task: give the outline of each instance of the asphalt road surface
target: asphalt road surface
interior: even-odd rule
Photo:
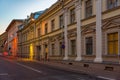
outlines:
[[[82,73],[76,73],[71,71],[67,71],[49,66],[34,62],[30,61],[16,61],[8,59],[1,57],[0,58],[0,80],[102,80],[104,79],[99,79],[93,76]]]

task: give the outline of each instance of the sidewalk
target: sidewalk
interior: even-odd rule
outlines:
[[[41,64],[43,64],[48,65],[53,67],[56,68],[65,69],[63,70],[71,71],[79,73],[82,73],[80,72],[84,73],[97,76],[100,77],[102,77],[106,79],[113,80],[120,80],[120,65],[105,64],[97,63],[89,63],[85,62],[87,63],[80,62],[76,62],[62,61],[34,61]],[[113,67],[113,71],[112,69]]]
[[[82,73],[80,72],[85,73],[91,75],[98,76],[96,77],[103,78],[109,80],[120,80],[120,66],[119,64],[115,64],[101,63],[86,62],[84,62],[80,61],[82,62],[70,61],[40,61],[34,60],[34,62],[35,62],[46,65],[56,68],[63,69],[61,70],[71,71],[79,73]],[[16,60],[30,61],[32,60],[26,59],[18,59]]]

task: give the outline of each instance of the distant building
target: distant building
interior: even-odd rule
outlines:
[[[7,32],[5,32],[1,34],[0,37],[0,52],[3,56],[6,51],[7,53]]]
[[[19,26],[23,24],[23,20],[19,19],[13,19],[9,25],[8,26],[6,30],[6,31],[8,34],[7,33],[8,39],[7,37],[8,47],[8,54],[11,56],[17,56],[18,48],[17,49],[18,39],[17,35],[18,27]]]
[[[19,28],[18,33],[17,31],[18,35],[18,56],[21,57],[19,56],[33,59],[34,55],[32,54],[34,54],[33,50],[34,46],[34,42],[33,39],[34,39],[36,35],[34,34],[36,34],[35,30],[36,28],[36,24],[34,22],[37,18],[38,20],[38,18],[44,11],[45,10],[36,12],[30,14],[30,16],[27,16],[27,19],[25,19],[23,25],[20,25]],[[26,41],[31,41],[28,43],[26,43]],[[25,45],[27,46],[22,46]]]

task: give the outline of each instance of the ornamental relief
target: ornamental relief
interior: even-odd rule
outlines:
[[[71,29],[73,30],[69,30],[68,33],[68,38],[75,37],[77,36],[76,29]]]
[[[91,33],[96,31],[95,27],[93,26],[86,26],[82,28],[82,34],[86,34]]]
[[[118,21],[114,20],[109,21],[111,20],[107,21],[104,23],[103,24],[102,29],[105,30],[118,27],[119,29],[120,27],[120,22],[119,24],[118,20],[116,20]]]
[[[56,37],[58,40],[62,40],[64,35],[63,33],[61,34],[56,35]]]
[[[56,40],[57,39],[53,36],[51,36],[49,40],[51,41],[49,42],[55,42]]]

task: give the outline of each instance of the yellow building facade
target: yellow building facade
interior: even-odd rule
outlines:
[[[28,24],[23,29],[18,32],[18,34],[21,34],[20,38],[22,42],[19,42],[18,45],[20,51],[19,51],[22,56],[25,56],[30,57],[30,53],[33,57],[31,58],[41,60],[45,59],[45,60],[49,59],[56,60],[69,60],[82,61],[80,60],[87,61],[100,62],[107,61],[118,62],[120,61],[119,57],[120,51],[120,23],[120,0],[59,0],[49,8],[36,20],[34,22],[32,21]],[[32,49],[32,53],[31,53],[31,49]]]

